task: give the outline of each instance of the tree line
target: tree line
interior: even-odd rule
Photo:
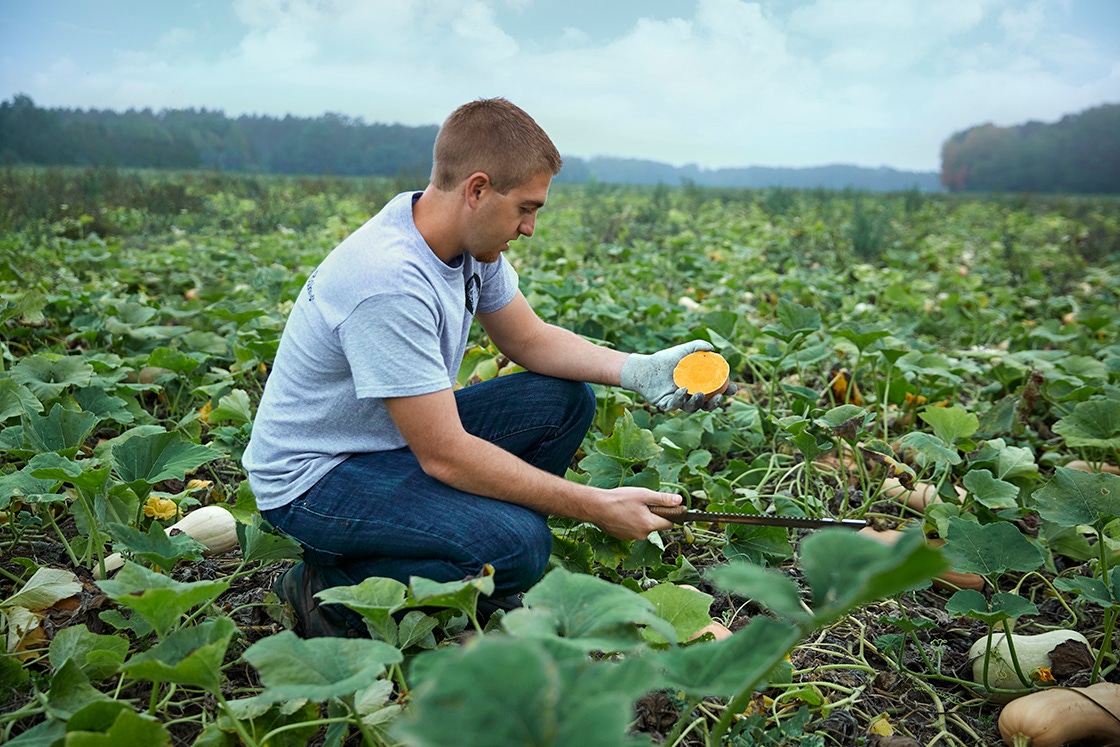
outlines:
[[[1120,104],[1107,104],[1065,117],[1052,125],[1034,121],[1019,126],[999,127],[989,123],[955,133],[943,144],[941,182],[950,191],[1030,192],[1045,193],[1120,193]]]
[[[38,107],[27,95],[18,94],[0,104],[0,163],[190,169],[199,168],[264,173],[398,176],[403,173],[429,173],[437,126],[410,127],[402,125],[368,124],[360,119],[329,113],[316,118],[252,116],[229,118],[221,111],[202,109],[109,111]]]
[[[372,123],[332,112],[315,118],[244,115],[232,119],[219,110],[197,109],[112,111],[38,107],[28,95],[18,94],[0,104],[0,164],[103,166],[132,168],[201,169],[255,173],[404,177],[419,183],[429,174],[437,125],[418,126]],[[746,188],[814,188],[883,191],[921,190],[1087,193],[1120,192],[1120,104],[1111,104],[1068,116],[1052,126],[1037,122],[1007,128],[986,124],[951,135],[942,148],[942,173],[835,165],[807,168],[739,168],[703,169],[695,165],[678,166],[638,159],[565,157],[565,167],[556,181]]]

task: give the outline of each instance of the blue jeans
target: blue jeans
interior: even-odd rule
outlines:
[[[304,548],[304,561],[314,567],[327,587],[357,584],[369,576],[390,577],[407,584],[412,575],[443,582],[458,580],[480,573],[486,563],[494,567],[495,598],[525,591],[543,576],[551,551],[551,532],[543,515],[522,506],[457,490],[426,475],[408,447],[391,451],[355,454],[338,465],[303,496],[284,506],[262,512],[267,521],[299,541]],[[519,372],[455,391],[459,415],[466,431],[503,448],[537,467],[562,477],[591,425],[596,401],[588,384]]]

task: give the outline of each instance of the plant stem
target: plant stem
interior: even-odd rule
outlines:
[[[229,715],[234,727],[243,743],[247,747],[258,747],[258,744],[247,731],[243,723],[237,718],[229,704],[219,689],[213,693],[222,709]]]
[[[354,696],[351,695],[340,699],[345,704],[352,715],[363,737],[363,743],[372,747],[380,747],[381,743],[365,723],[356,707]]]
[[[148,715],[155,717],[158,709],[157,708],[159,701],[160,683],[157,682],[153,682],[148,711]]]
[[[19,584],[23,584],[24,580],[18,577],[4,569],[0,567],[0,575],[2,575],[18,585]]]
[[[45,511],[48,521],[54,530],[60,541],[64,547],[74,566],[81,566],[82,562],[78,559],[69,543],[56,523],[49,506],[45,506]],[[96,535],[91,526],[91,543]]]
[[[1093,684],[1097,682],[1102,663],[1106,655],[1110,652],[1113,633],[1116,620],[1117,607],[1110,607],[1105,610],[1103,638],[1100,649],[1095,660],[1091,675],[1090,684]]]
[[[675,724],[672,731],[665,738],[664,743],[671,746],[677,743],[676,742],[682,735],[687,717],[690,716],[702,700],[702,698],[692,698],[688,700],[687,709],[681,711]]]

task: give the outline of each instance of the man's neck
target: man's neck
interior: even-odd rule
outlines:
[[[443,192],[429,184],[419,199],[412,204],[413,219],[417,229],[435,255],[446,264],[462,252],[458,229],[457,212],[458,201],[455,193]]]

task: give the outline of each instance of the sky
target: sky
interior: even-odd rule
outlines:
[[[1048,122],[1105,103],[1120,103],[1120,0],[533,0],[0,0],[0,101],[22,92],[44,107],[115,109],[208,108],[238,114],[317,116],[330,111],[375,123],[438,124],[458,105],[480,97],[504,96],[525,109],[543,126],[564,156],[637,158],[707,168],[758,166],[804,167],[839,163],[927,171],[939,170],[941,145],[952,133],[989,121],[1004,127],[1032,120]]]

